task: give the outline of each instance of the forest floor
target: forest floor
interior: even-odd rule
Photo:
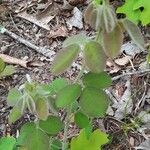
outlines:
[[[70,5],[64,4],[62,0],[6,0],[0,4],[0,25],[4,26],[9,32],[9,33],[0,33],[0,54],[5,54],[12,57],[11,59],[18,58],[18,61],[24,60],[27,64],[26,67],[22,67],[19,62],[15,67],[15,72],[12,76],[0,79],[0,137],[7,134],[16,135],[16,131],[20,129],[23,124],[28,121],[34,119],[33,115],[27,113],[12,125],[8,125],[8,118],[11,108],[7,106],[6,98],[9,90],[14,87],[18,87],[26,81],[26,75],[28,74],[32,80],[42,83],[49,83],[57,76],[53,76],[50,71],[52,60],[55,55],[61,48],[63,41],[68,37],[79,33],[83,33],[89,36],[93,36],[94,32],[83,20],[83,14],[88,4],[88,1],[80,0],[70,0]],[[95,128],[99,128],[111,135],[111,142],[104,147],[105,150],[123,150],[134,149],[139,146],[144,146],[150,149],[150,74],[150,70],[146,63],[147,51],[142,51],[131,42],[128,36],[126,36],[122,49],[121,54],[114,60],[115,64],[107,60],[106,70],[111,76],[113,80],[113,85],[106,91],[112,101],[112,104],[107,113],[107,117],[104,119],[96,119],[94,123]],[[78,59],[71,68],[60,76],[70,79],[68,80],[74,80],[80,70],[81,58]],[[146,43],[148,43],[150,39],[150,27],[140,27],[141,31],[144,37]],[[112,0],[112,5],[116,7],[122,4],[122,0]],[[32,43],[32,46],[40,47],[42,52],[37,52],[35,48],[31,48],[28,42]],[[12,33],[19,36],[19,38],[14,39],[10,33]],[[21,39],[28,41],[26,45],[19,40]],[[50,50],[47,54],[42,50],[46,49]],[[75,134],[70,131],[71,137]],[[52,56],[47,58],[46,55]]]

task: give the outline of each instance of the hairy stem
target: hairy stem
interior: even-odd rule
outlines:
[[[66,115],[65,122],[64,133],[62,146],[62,150],[67,150],[68,147],[67,142],[67,136],[69,125],[69,121],[71,110],[71,108],[69,108],[67,112],[67,117]]]

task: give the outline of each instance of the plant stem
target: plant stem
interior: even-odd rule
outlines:
[[[75,80],[74,83],[77,83],[80,79],[82,76],[84,72],[85,66],[82,66],[82,67]]]
[[[96,36],[95,41],[98,42],[100,37],[101,31],[101,29],[99,29]]]
[[[65,120],[64,134],[62,146],[62,150],[67,150],[68,146],[67,145],[67,136],[69,124],[69,119],[71,111],[71,108],[68,108],[67,114]]]

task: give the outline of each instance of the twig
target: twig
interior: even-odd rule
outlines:
[[[27,68],[27,64],[28,62],[23,60],[12,57],[9,56],[4,54],[0,54],[0,58],[5,62],[10,64],[14,64],[19,65],[25,68]]]
[[[55,52],[49,49],[45,49],[44,47],[39,47],[23,38],[10,31],[3,27],[0,27],[0,33],[4,33],[4,34],[8,35],[14,39],[27,46],[39,53],[51,59],[52,62],[53,59],[54,54],[55,56]]]
[[[137,74],[143,74],[147,73],[145,74],[150,73],[150,69],[144,69],[146,70],[135,71],[127,73],[122,74],[114,77],[113,76],[112,81],[114,81],[126,76],[129,76]]]

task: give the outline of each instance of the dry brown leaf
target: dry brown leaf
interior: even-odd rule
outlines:
[[[0,58],[6,63],[11,64],[19,65],[25,68],[33,66],[35,67],[36,66],[40,67],[38,66],[43,66],[44,64],[43,63],[39,63],[38,61],[38,63],[34,61],[29,61],[23,60],[9,56],[4,54],[0,54]]]
[[[63,37],[67,37],[68,33],[66,27],[64,26],[60,26],[62,27],[59,27],[55,30],[50,31],[50,38]]]
[[[123,66],[129,63],[131,58],[133,57],[130,56],[124,56],[124,57],[116,59],[115,58],[115,63],[120,66]]]
[[[27,13],[28,12],[24,11],[22,12],[17,14],[18,17],[25,19],[39,26],[40,27],[41,27],[47,30],[50,30],[50,28],[48,24],[54,17],[55,16],[47,15],[43,16],[45,15],[42,16],[44,17],[38,18],[37,17]]]

